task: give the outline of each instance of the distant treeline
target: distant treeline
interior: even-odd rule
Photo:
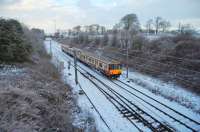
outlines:
[[[34,47],[30,39],[27,35],[26,32],[28,31],[29,33],[29,29],[24,25],[23,25],[16,20],[12,19],[6,19],[0,18],[0,62],[21,62],[28,61],[31,54],[34,50],[33,47]],[[39,31],[37,30],[32,30],[35,31]]]

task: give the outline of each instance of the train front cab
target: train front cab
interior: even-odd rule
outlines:
[[[111,78],[118,78],[122,73],[122,65],[120,64],[109,64],[108,76]]]

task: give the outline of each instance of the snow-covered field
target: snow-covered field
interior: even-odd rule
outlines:
[[[57,65],[58,62],[64,62],[64,66],[65,68],[63,72],[63,79],[74,88],[74,92],[78,97],[78,103],[82,110],[90,111],[90,113],[86,113],[86,116],[92,114],[95,119],[96,124],[99,131],[107,132],[108,131],[118,132],[118,131],[126,132],[139,131],[125,118],[124,118],[109,100],[88,80],[79,73],[78,72],[78,77],[79,83],[82,89],[83,89],[94,105],[97,108],[98,112],[97,112],[88,99],[85,95],[78,95],[80,87],[74,83],[74,69],[72,66],[68,70],[68,61],[73,59],[61,51],[61,48],[59,44],[53,41],[52,48],[53,62]],[[178,103],[177,102],[183,101],[185,105],[188,102],[192,102],[195,110],[199,109],[200,99],[199,97],[181,89],[176,86],[162,82],[158,80],[143,75],[135,72],[130,72],[129,84],[123,74],[120,78],[120,80],[130,85],[140,91],[146,94],[180,112],[184,114],[197,121],[200,121],[200,115]],[[113,89],[119,93],[150,114],[160,121],[165,122],[172,126],[179,131],[189,131],[186,127],[179,124],[179,123],[175,122],[170,118],[161,112],[152,107],[140,99],[137,98],[127,91],[122,89],[116,85],[106,78],[98,74],[94,71],[78,62],[78,64],[82,67],[88,72],[101,80],[108,85]],[[124,85],[120,84],[126,89],[139,96],[143,99],[146,100],[157,107],[160,108],[179,120],[188,125],[193,127],[197,130],[200,130],[200,127],[186,119],[185,119],[173,112],[152,100],[150,100],[144,96]],[[178,97],[180,101],[171,101],[165,97],[171,96],[174,97]],[[139,123],[135,122],[143,131],[148,131],[150,130]],[[46,41],[45,44],[47,51],[50,52],[50,48],[49,41]],[[157,90],[161,94],[155,94],[151,92]],[[106,88],[102,86],[103,90],[107,90]],[[105,121],[109,127],[109,128],[105,125]],[[120,83],[116,81],[115,83]],[[99,116],[98,111],[101,116]],[[164,97],[161,95],[165,95]]]
[[[125,70],[120,79],[125,82],[130,81],[130,84],[134,86],[135,87],[140,87],[140,89],[144,89],[144,88],[148,90],[148,92],[150,91],[155,94],[158,95],[159,95],[167,99],[180,104],[188,108],[189,108],[195,112],[200,113],[200,96],[185,90],[186,89],[182,88],[181,87],[169,82],[167,83],[157,79],[141,74],[137,72],[133,71],[129,73],[129,79],[127,79],[125,78],[126,74],[126,72]]]

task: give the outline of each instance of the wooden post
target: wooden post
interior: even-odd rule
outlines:
[[[77,61],[76,52],[74,50],[74,61],[75,73],[75,78],[76,86],[78,84],[78,80],[77,69]]]
[[[50,39],[50,54],[52,57],[52,44]]]
[[[68,61],[68,70],[70,70],[71,61]]]
[[[126,57],[126,71],[127,69],[126,74],[126,78],[128,78],[128,76],[129,64],[128,66],[129,62],[128,64],[129,58],[128,45],[128,40],[126,43],[127,48]]]

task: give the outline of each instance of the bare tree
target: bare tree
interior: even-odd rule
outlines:
[[[196,32],[194,28],[193,28],[191,24],[179,24],[180,32],[180,34],[194,34]]]
[[[97,34],[99,33],[100,27],[98,24],[94,24],[92,25],[94,33]]]
[[[72,34],[72,30],[70,28],[68,31],[68,36],[71,36]]]
[[[79,34],[81,30],[81,26],[79,24],[77,27],[76,25],[73,29],[73,30],[77,36]]]
[[[108,44],[109,40],[108,34],[106,33],[105,32],[103,39],[102,38],[102,43],[104,46]]]
[[[100,25],[96,24],[93,24],[89,26],[89,30],[90,34],[94,34],[92,35],[96,34],[99,34],[100,32]]]
[[[169,21],[163,20],[160,22],[160,27],[162,30],[162,32],[166,32],[171,25],[171,23]]]
[[[150,33],[150,32],[152,29],[153,24],[153,20],[151,19],[149,19],[146,23],[146,28],[148,33]]]
[[[102,35],[106,32],[106,28],[103,26],[101,26],[100,29],[101,29],[101,33]]]
[[[133,44],[133,37],[134,39],[133,35],[137,34],[140,30],[140,24],[136,14],[128,14],[126,15],[121,19],[120,24],[117,25],[120,26],[122,30],[121,29],[120,41],[122,45],[122,46],[126,46],[127,50],[127,55],[126,62],[127,72],[126,76],[128,79],[128,63],[129,59],[128,54],[129,54],[128,52],[131,44]]]
[[[115,29],[120,29],[121,35],[120,34],[121,43],[123,46],[130,47],[129,43],[130,44],[131,44],[133,40],[133,35],[138,33],[140,29],[140,24],[136,14],[127,14],[129,15],[125,15],[121,20],[120,23],[115,25],[114,28]]]
[[[160,23],[162,22],[162,18],[160,17],[156,17],[155,20],[154,24],[155,26],[155,34],[158,34],[160,27]]]
[[[85,25],[87,26],[84,26],[84,32],[88,33],[90,30],[89,31],[89,26]]]
[[[126,31],[131,31],[129,30],[136,32],[134,33],[138,33],[140,29],[140,24],[136,14],[129,14],[125,16],[121,19],[121,21],[120,22],[123,29],[128,30]]]
[[[94,30],[92,25],[89,25],[88,27],[90,35],[91,34],[92,34]]]
[[[113,30],[120,30],[122,26],[121,27],[121,23],[118,23],[113,26]]]

